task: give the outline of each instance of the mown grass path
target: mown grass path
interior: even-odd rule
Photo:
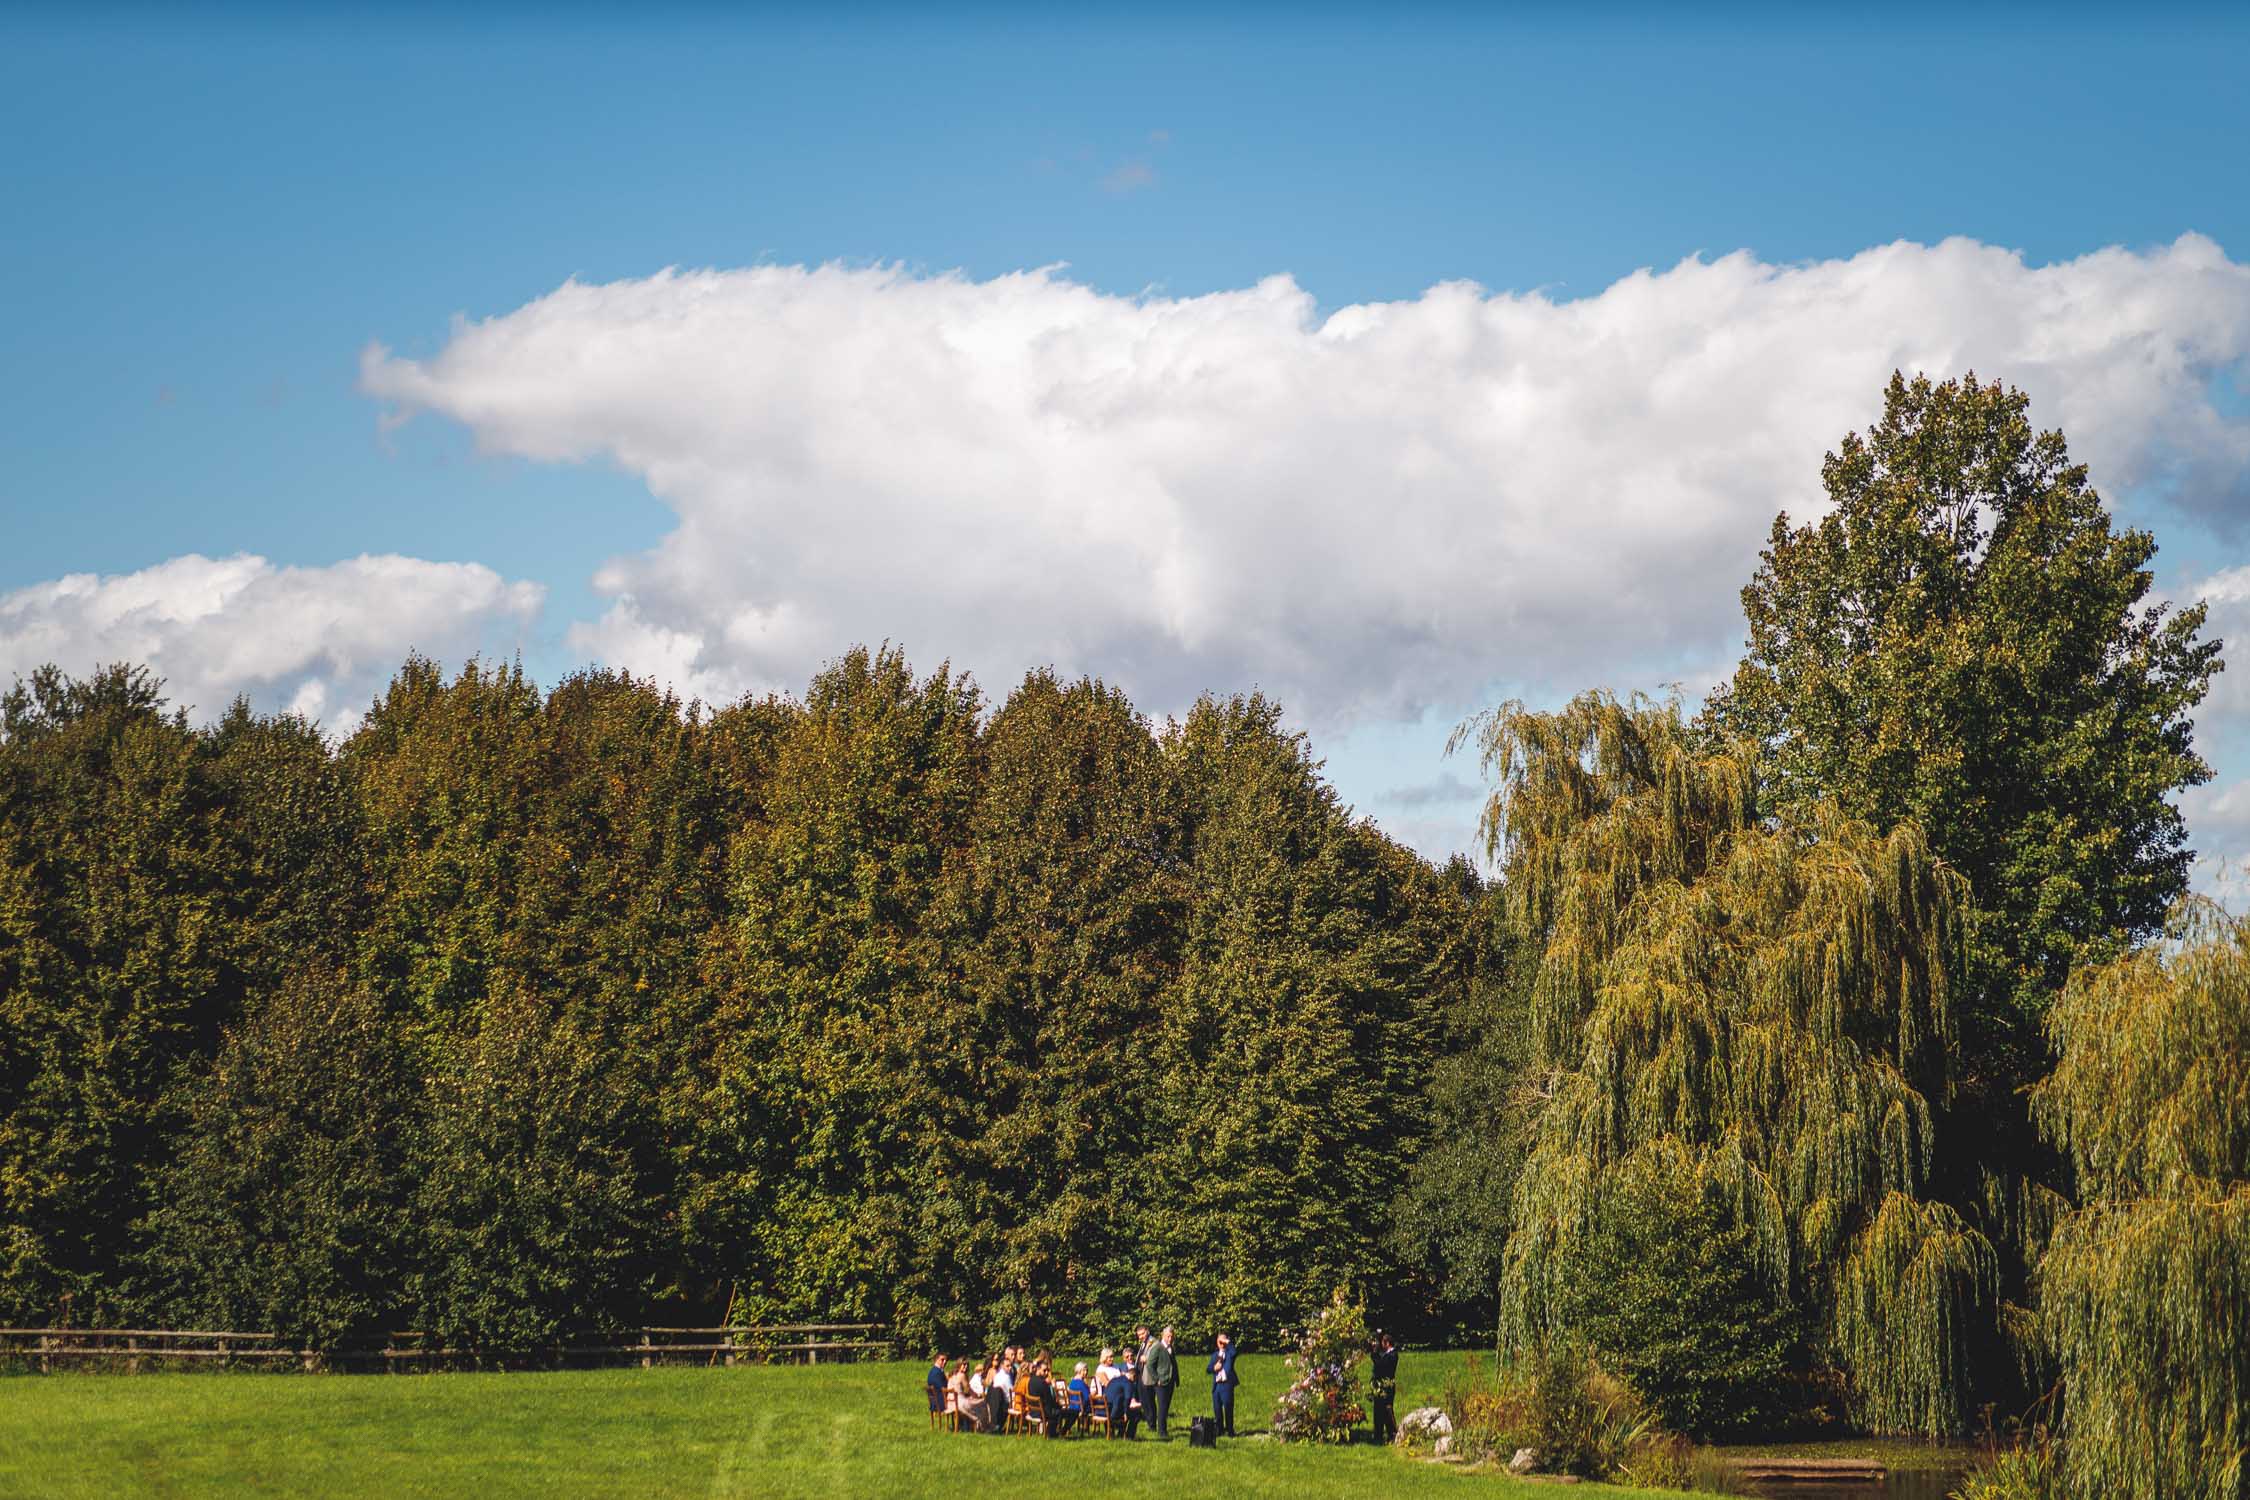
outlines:
[[[0,1379],[0,1498],[72,1500],[130,1496],[364,1496],[392,1500],[551,1500],[587,1496],[695,1496],[814,1500],[925,1495],[1037,1494],[1044,1500],[1156,1494],[1301,1500],[1400,1495],[1524,1497],[1557,1492],[1495,1475],[1466,1474],[1365,1444],[1316,1450],[1242,1438],[1211,1453],[1186,1446],[1186,1416],[1208,1410],[1205,1385],[1186,1386],[1172,1442],[1064,1441],[931,1433],[925,1421],[919,1364],[398,1376],[215,1375],[65,1376]],[[1242,1427],[1260,1427],[1283,1375],[1278,1358],[1243,1360]],[[1409,1357],[1402,1408],[1437,1388],[1444,1356]],[[1576,1493],[1620,1498],[1656,1492],[1582,1487]]]

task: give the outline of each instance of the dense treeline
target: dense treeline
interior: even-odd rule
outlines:
[[[853,651],[790,697],[703,710],[626,677],[588,672],[542,694],[516,670],[410,661],[346,741],[238,706],[208,728],[169,713],[145,672],[35,673],[0,716],[0,1320],[143,1318],[271,1327],[318,1347],[353,1347],[403,1324],[488,1350],[665,1316],[884,1320],[913,1342],[1094,1338],[1143,1316],[1263,1342],[1347,1285],[1410,1334],[1488,1336],[1526,1367],[1591,1353],[1674,1428],[1703,1435],[1817,1424],[1959,1434],[1987,1407],[2056,1420],[2078,1481],[2153,1495],[2250,1492],[2242,1079],[2250,1077],[2250,944],[2240,927],[2189,915],[2164,946],[2190,860],[2176,794],[2207,779],[2191,717],[2221,665],[2202,611],[2151,600],[2153,538],[2122,528],[2019,392],[1966,381],[1892,380],[1881,420],[1828,457],[1820,517],[1779,521],[1744,596],[1746,655],[1700,709],[1588,691],[1553,713],[1508,704],[1463,726],[1487,769],[1489,884],[1461,860],[1437,869],[1350,815],[1271,701],[1211,698],[1158,727],[1104,683],[1033,673],[997,705],[949,669],[918,677],[897,650]]]
[[[1464,865],[1437,871],[1348,813],[1270,701],[1212,699],[1158,728],[1104,684],[1033,674],[990,712],[973,682],[887,650],[846,655],[797,699],[753,700],[709,714],[626,677],[588,672],[543,694],[517,670],[409,661],[350,737],[332,748],[309,724],[234,708],[216,726],[189,726],[141,670],[36,675],[8,697],[0,754],[0,1319],[123,1318],[276,1328],[320,1347],[352,1347],[403,1325],[483,1348],[525,1347],[568,1329],[738,1311],[894,1322],[910,1339],[1063,1334],[1149,1314],[1264,1336],[1339,1283],[1414,1291],[1377,1227],[1420,1136],[1433,1037],[1476,967],[1477,882]]]

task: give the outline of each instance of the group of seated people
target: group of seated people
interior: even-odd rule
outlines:
[[[1160,1339],[1149,1339],[1144,1329],[1137,1336],[1144,1345],[1138,1354],[1129,1348],[1121,1361],[1114,1349],[1104,1348],[1091,1371],[1084,1360],[1076,1362],[1067,1381],[1057,1381],[1053,1357],[1044,1350],[1032,1355],[1013,1345],[977,1364],[964,1357],[957,1364],[945,1353],[936,1354],[926,1378],[931,1416],[980,1432],[1008,1431],[1012,1417],[1021,1430],[1039,1432],[1051,1438],[1101,1427],[1110,1437],[1133,1438],[1144,1425],[1167,1437],[1170,1401],[1179,1376],[1169,1328]],[[1214,1381],[1214,1410],[1224,1412],[1226,1431],[1232,1429],[1233,1355],[1225,1336],[1207,1368]]]

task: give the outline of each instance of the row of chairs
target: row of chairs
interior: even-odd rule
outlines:
[[[1031,1396],[1020,1382],[1014,1389],[1004,1428],[1009,1433],[1044,1433],[1048,1415],[1041,1398]],[[1071,1424],[1068,1435],[1084,1436],[1096,1431],[1108,1436],[1111,1425],[1105,1404],[1090,1393],[1088,1410]],[[933,1389],[930,1393],[929,1421],[932,1429],[960,1430],[973,1424],[965,1413],[944,1408],[944,1394]]]

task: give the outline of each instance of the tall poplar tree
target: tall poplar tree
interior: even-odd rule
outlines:
[[[1968,918],[1976,971],[1963,996],[1966,1079],[1984,1110],[2016,1113],[2015,1091],[2045,1070],[2040,1020],[2074,963],[2101,960],[2154,933],[2184,887],[2190,851],[2174,795],[2211,775],[2193,746],[2191,717],[2219,666],[2219,642],[2198,640],[2206,609],[2151,602],[2153,536],[2116,526],[2059,432],[2033,429],[2026,395],[2001,384],[1892,377],[1879,423],[1847,437],[1822,467],[1827,513],[1803,525],[1778,516],[1756,575],[1742,593],[1749,643],[1733,681],[1711,699],[1710,718],[1727,731],[1757,740],[1767,757],[1767,810],[1806,827],[1824,802],[1879,829],[1917,820],[1939,856],[1966,878],[1976,903]]]

